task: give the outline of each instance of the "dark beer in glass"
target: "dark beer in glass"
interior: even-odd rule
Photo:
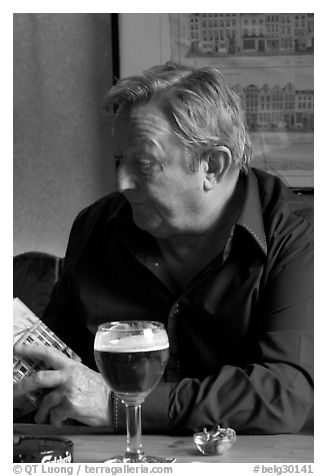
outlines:
[[[94,345],[94,353],[96,362],[100,372],[111,389],[121,400],[126,405],[127,417],[127,450],[125,455],[112,458],[106,461],[113,462],[172,462],[171,458],[150,457],[143,454],[141,440],[141,405],[145,398],[150,393],[160,380],[165,369],[169,354],[169,345],[167,333],[162,323],[151,321],[123,321],[119,322],[111,322],[100,325],[97,332]]]
[[[113,351],[106,349],[95,349],[95,357],[97,365],[106,381],[114,393],[118,396],[125,402],[142,402],[160,380],[164,370],[168,356],[168,348],[167,344],[163,342],[160,347],[154,347],[147,350],[143,350],[135,348],[127,350],[123,349]]]

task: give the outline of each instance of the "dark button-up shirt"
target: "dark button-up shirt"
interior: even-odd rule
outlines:
[[[73,225],[66,254],[64,271],[54,290],[52,298],[43,318],[58,335],[81,356],[84,363],[94,369],[93,344],[96,328],[101,323],[115,320],[157,320],[165,324],[170,339],[170,357],[164,377],[143,404],[142,417],[144,431],[193,431],[218,424],[231,427],[242,433],[272,433],[297,432],[301,428],[312,405],[313,389],[313,236],[311,224],[301,214],[296,196],[285,187],[279,179],[256,169],[250,169],[248,174],[239,176],[244,188],[242,205],[220,253],[181,291],[174,290],[168,283],[155,239],[133,223],[130,206],[123,196],[117,193],[104,197],[80,213]],[[118,431],[124,423],[124,407],[113,399],[113,424]]]

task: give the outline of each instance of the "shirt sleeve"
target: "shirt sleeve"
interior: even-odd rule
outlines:
[[[251,358],[244,362],[243,366],[223,365],[217,375],[209,375],[202,380],[187,377],[174,385],[167,383],[160,384],[146,400],[143,406],[144,429],[155,429],[157,420],[157,430],[163,424],[164,414],[168,420],[165,428],[172,430],[190,430],[195,431],[218,424],[231,427],[240,433],[256,434],[295,433],[302,428],[311,409],[313,401],[313,244],[300,237],[291,244],[285,243],[272,267],[262,295],[260,310],[256,331],[249,341]]]
[[[83,363],[94,370],[96,370],[93,357],[93,338],[82,319],[74,301],[74,294],[73,283],[70,274],[67,270],[71,267],[82,245],[82,240],[85,236],[84,212],[82,211],[74,221],[70,234],[64,262],[64,268],[61,277],[55,285],[48,305],[45,310],[42,317],[43,322],[70,347],[79,355]]]

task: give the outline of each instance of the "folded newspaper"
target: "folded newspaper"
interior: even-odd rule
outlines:
[[[13,344],[19,342],[25,344],[39,343],[57,348],[70,358],[77,357],[74,351],[72,350],[60,339],[18,298],[14,298],[13,303]],[[15,384],[21,381],[25,377],[31,375],[35,372],[42,369],[50,369],[41,361],[34,361],[13,355],[13,383]],[[34,392],[36,393],[21,396],[18,398],[14,398],[14,422],[22,417],[35,411],[38,406],[42,392]]]

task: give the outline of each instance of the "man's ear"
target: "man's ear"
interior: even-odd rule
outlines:
[[[204,167],[205,175],[204,187],[206,191],[213,189],[225,176],[229,170],[231,166],[232,162],[232,156],[230,150],[225,146],[214,146],[202,158]]]

